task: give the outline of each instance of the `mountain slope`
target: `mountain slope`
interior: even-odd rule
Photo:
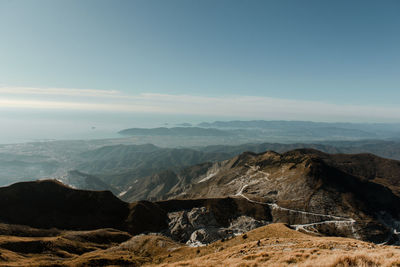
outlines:
[[[114,194],[116,195],[120,193],[117,189],[111,186],[103,181],[99,178],[95,176],[83,173],[76,170],[72,170],[74,171],[67,171],[69,172],[65,175],[57,179],[58,180],[65,184],[77,189],[94,190],[106,190],[110,191]]]
[[[178,191],[188,185],[192,182],[193,177],[201,177],[208,172],[213,163],[205,163],[185,168],[180,171],[176,171],[168,170],[157,173],[131,183],[127,190],[119,195],[122,200],[130,202],[141,200],[158,200],[171,193]]]
[[[62,229],[93,229],[109,227],[120,229],[125,229],[124,221],[129,211],[128,204],[118,199],[110,191],[94,191],[76,190],[68,187],[54,180],[45,180],[34,182],[23,182],[0,188],[0,196],[2,200],[0,203],[0,219],[3,223],[28,225],[33,227],[42,228],[50,228],[54,227]]]
[[[181,148],[182,149],[161,148],[151,145],[143,145],[139,146],[135,145],[120,145],[118,146],[110,146],[86,152],[81,155],[82,159],[81,163],[76,168],[77,170],[97,176],[107,183],[124,191],[136,181],[165,170],[170,170],[177,171],[185,167],[205,162],[227,159],[231,155],[221,152],[204,152],[193,149]]]
[[[319,151],[308,149],[301,149],[279,154],[273,151],[259,154],[251,153],[244,153],[230,160],[214,164],[204,171],[202,176],[194,175],[190,177],[185,177],[186,182],[179,186],[179,182],[165,195],[160,197],[193,199],[194,198],[237,197],[247,199],[256,203],[268,204],[272,211],[273,220],[277,222],[285,222],[305,231],[312,231],[327,234],[349,236],[376,241],[386,241],[395,230],[399,232],[400,210],[399,183],[400,179],[400,162],[384,159],[370,154],[350,155],[337,154],[332,156]]]
[[[4,235],[0,237],[0,249],[1,259],[0,266],[134,266],[281,266],[319,266],[323,267],[346,266],[398,266],[400,262],[400,254],[399,247],[378,245],[346,238],[330,237],[317,237],[300,233],[291,229],[282,224],[271,224],[231,238],[217,241],[206,246],[198,247],[189,247],[158,234],[152,234],[132,236],[126,233],[110,229],[105,229],[90,231],[67,231],[50,236],[43,236],[34,238],[9,236]]]

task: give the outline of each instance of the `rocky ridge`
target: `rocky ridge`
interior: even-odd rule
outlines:
[[[181,198],[185,199],[230,197],[237,198],[243,198],[253,203],[268,206],[271,212],[272,221],[287,223],[296,229],[311,233],[327,235],[344,236],[377,242],[394,242],[398,239],[400,211],[399,184],[400,178],[400,162],[381,158],[370,154],[357,154],[353,155],[339,154],[330,155],[316,150],[308,149],[298,149],[281,154],[270,151],[258,154],[246,152],[229,160],[212,164],[207,168],[203,168],[201,175],[181,175],[176,184],[170,191],[158,198]]]

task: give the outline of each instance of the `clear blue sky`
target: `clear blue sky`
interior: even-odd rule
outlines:
[[[137,93],[144,92],[205,95],[243,94],[275,97],[368,103],[399,104],[400,91],[400,1],[293,1],[252,1],[188,0],[98,1],[42,1],[0,1],[0,82],[5,85],[44,87],[111,89]]]
[[[142,0],[122,1],[118,0],[12,1],[0,0],[0,87],[11,88],[66,88],[116,91],[122,95],[136,96],[145,93],[217,98],[248,96],[298,101],[308,101],[338,105],[362,106],[364,110],[359,120],[366,120],[368,107],[395,108],[399,105],[400,95],[400,0],[377,1],[317,0],[291,1],[281,0],[271,1],[197,0]],[[31,100],[23,89],[18,97],[0,91],[0,98]],[[43,93],[39,99],[61,100],[63,96],[55,97]],[[327,120],[343,120],[344,116],[332,114]],[[277,114],[276,119],[299,119],[292,116],[281,116]],[[305,116],[304,119],[324,120],[324,117]],[[386,120],[383,115],[374,120]],[[388,119],[400,121],[400,117]]]

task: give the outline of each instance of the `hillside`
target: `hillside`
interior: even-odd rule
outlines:
[[[148,176],[142,179],[137,179],[132,183],[129,186],[126,191],[125,191],[118,196],[124,200],[129,202],[141,200],[158,200],[164,198],[163,196],[167,195],[176,188],[181,188],[191,183],[194,177],[200,177],[204,175],[208,172],[210,167],[214,164],[209,162],[185,168],[179,171],[172,171],[171,169],[156,173]]]
[[[247,152],[225,161],[207,165],[199,165],[185,169],[176,175],[170,172],[166,174],[162,173],[149,178],[149,184],[140,184],[126,192],[126,197],[135,196],[133,192],[141,192],[143,196],[149,196],[153,199],[174,198],[217,198],[230,197],[243,198],[256,203],[268,205],[271,210],[272,221],[287,223],[305,231],[320,233],[327,235],[335,235],[352,237],[377,242],[384,242],[390,240],[397,240],[399,236],[392,234],[398,231],[398,222],[400,218],[400,199],[399,192],[400,170],[400,162],[381,158],[370,154],[347,155],[341,154],[330,155],[316,150],[308,149],[301,149],[280,154],[273,152],[267,152],[259,154]],[[164,190],[155,190],[157,182]]]
[[[124,191],[137,180],[142,180],[146,177],[157,173],[157,172],[169,170],[177,171],[185,167],[205,162],[222,160],[231,157],[227,154],[222,152],[206,152],[185,148],[178,149],[172,148],[162,148],[147,144],[148,145],[129,145],[107,146],[97,149],[85,152],[79,155],[80,161],[76,168],[77,170],[94,175],[100,178],[105,182],[110,185]]]
[[[0,220],[2,223],[26,225],[38,228],[43,228],[76,229],[76,230],[85,229],[112,228],[121,229],[125,229],[124,220],[129,212],[129,208],[128,204],[120,200],[109,191],[94,191],[76,190],[66,186],[54,180],[46,180],[42,181],[17,183],[7,187],[0,188],[0,197],[2,200],[0,203]]]
[[[171,258],[167,256],[156,258],[152,261],[162,263],[160,264],[149,264],[149,266],[309,266],[333,267],[346,266],[396,266],[400,264],[400,253],[398,247],[377,246],[373,244],[358,241],[353,239],[326,237],[315,237],[294,231],[282,224],[272,224],[267,226],[258,228],[243,235],[227,240],[216,242],[208,246],[195,249],[180,248],[170,253]]]
[[[62,176],[57,179],[58,180],[67,185],[71,187],[79,189],[103,191],[111,191],[114,195],[118,195],[120,192],[119,190],[101,180],[101,179],[95,176],[80,172],[81,171],[74,170],[72,171],[68,171],[68,173],[67,174]]]
[[[208,166],[213,172],[190,181],[186,181],[184,194],[179,194],[181,199],[171,199],[153,202],[143,201],[128,203],[121,201],[108,191],[90,191],[73,189],[53,180],[19,183],[0,189],[0,234],[0,266],[22,266],[26,265],[57,266],[151,265],[172,266],[192,265],[201,266],[219,266],[240,264],[266,266],[276,265],[283,266],[340,266],[345,263],[358,264],[396,266],[400,255],[397,248],[373,244],[345,238],[323,236],[342,236],[377,242],[397,242],[396,222],[399,212],[399,196],[390,190],[396,188],[398,162],[384,159],[371,155],[330,155],[314,150],[296,150],[281,154],[270,152],[259,154],[245,153],[230,160]],[[196,175],[196,171],[189,172],[190,167],[186,172],[186,178]],[[379,175],[379,179],[371,175],[373,169]],[[286,224],[270,224],[279,221]],[[211,197],[222,195],[231,197]],[[210,185],[207,190],[204,184]]]
[[[153,234],[132,236],[127,233],[109,229],[89,231],[65,231],[56,233],[52,236],[44,235],[35,238],[27,237],[0,236],[0,253],[1,257],[0,266],[166,266],[295,266],[308,267],[315,266],[328,267],[351,266],[399,266],[400,247],[376,245],[352,239],[332,237],[317,237],[297,232],[282,224],[271,224],[232,238],[215,242],[207,246],[199,247],[188,247],[163,236]]]

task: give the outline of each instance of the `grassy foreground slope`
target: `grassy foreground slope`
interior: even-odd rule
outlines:
[[[352,239],[332,237],[316,237],[300,233],[288,228],[283,224],[273,224],[259,228],[245,234],[223,242],[218,241],[208,246],[199,248],[182,248],[170,253],[170,257],[158,259],[162,264],[148,264],[152,266],[271,266],[357,266],[400,266],[400,247],[394,247],[377,245]]]
[[[43,232],[43,237],[20,237],[0,236],[0,266],[327,266],[400,266],[400,247],[392,246],[378,245],[346,238],[328,237],[317,237],[295,231],[282,224],[271,224],[227,240],[221,240],[204,247],[189,247],[175,242],[163,236],[154,234],[131,236],[127,233],[109,229],[92,231]],[[33,233],[28,229],[25,233]]]

